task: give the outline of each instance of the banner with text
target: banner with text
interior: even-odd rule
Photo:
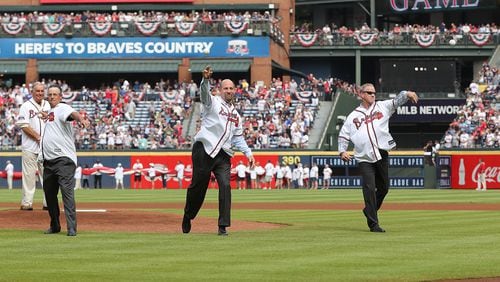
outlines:
[[[428,13],[450,11],[472,10],[479,9],[495,9],[497,6],[497,0],[464,0],[460,1],[428,0],[423,1],[421,0],[380,0],[376,2],[376,9],[378,14],[408,13],[415,13],[424,12]]]
[[[217,57],[224,58],[242,58],[269,57],[269,37],[243,37],[198,37],[141,38],[135,37],[109,38],[16,38],[0,39],[0,59],[20,59],[25,58],[48,59],[95,59],[128,58],[209,58]]]
[[[420,99],[418,104],[411,104],[410,102],[398,108],[391,118],[391,122],[408,122],[412,123],[419,122],[417,123],[430,122],[451,122],[456,116],[461,106],[465,104],[465,99]]]
[[[498,155],[481,155],[456,155],[452,156],[452,164],[451,166],[452,170],[451,177],[452,183],[451,187],[457,189],[473,189],[477,188],[479,169],[479,159],[481,158],[485,163],[485,176],[487,189],[496,188],[496,189],[500,188],[500,159]]]

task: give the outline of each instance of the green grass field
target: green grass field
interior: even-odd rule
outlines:
[[[80,230],[77,237],[42,234],[42,230],[7,230],[0,227],[0,281],[146,281],[330,281],[422,281],[487,277],[500,277],[500,211],[442,210],[386,210],[382,209],[380,216],[381,224],[388,232],[384,234],[369,233],[361,210],[253,210],[233,209],[232,219],[281,223],[288,226],[271,230],[231,231],[229,237],[219,237],[214,233],[170,234],[100,233]],[[233,191],[233,202],[269,202],[284,203],[291,202],[330,203],[362,203],[361,190],[302,191],[282,190],[278,191]],[[500,191],[404,190],[391,189],[385,203],[477,203],[500,204]],[[77,202],[184,202],[185,191],[145,191],[85,190],[77,192]],[[21,191],[0,189],[0,203],[19,203]],[[217,210],[202,209],[199,216],[217,217]],[[216,191],[209,190],[206,201],[217,202]],[[161,212],[182,214],[181,210],[165,209]],[[39,190],[36,195],[37,203],[41,203],[41,194]]]

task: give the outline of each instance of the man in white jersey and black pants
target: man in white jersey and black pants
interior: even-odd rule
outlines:
[[[50,108],[49,103],[44,100],[45,88],[42,83],[37,82],[33,84],[32,94],[32,98],[22,104],[19,113],[19,117],[16,124],[22,130],[22,189],[23,195],[21,203],[21,210],[33,210],[33,201],[36,185],[36,173],[38,169],[40,183],[43,185],[42,175],[43,173],[43,165],[37,161],[40,150],[40,143],[44,130],[45,122],[42,118],[42,114],[48,112]],[[46,203],[44,198],[43,205],[45,210]]]
[[[49,112],[46,116],[46,126],[42,141],[42,148],[41,153],[44,166],[44,180],[43,187],[50,217],[50,227],[44,233],[49,234],[59,233],[61,228],[59,219],[60,213],[57,195],[60,188],[61,190],[67,226],[67,236],[76,236],[77,229],[76,210],[74,195],[74,185],[75,181],[74,177],[77,161],[75,144],[72,121],[78,121],[83,127],[87,127],[91,123],[70,106],[61,102],[62,98],[62,92],[59,86],[55,85],[48,88],[48,101],[51,108]]]
[[[338,149],[341,159],[347,162],[351,160],[351,157],[347,150],[350,141],[354,144],[354,156],[358,163],[363,181],[363,193],[365,205],[363,212],[367,219],[367,223],[371,232],[386,232],[380,227],[377,213],[380,208],[389,189],[388,162],[388,151],[394,148],[396,144],[389,131],[389,119],[398,107],[404,104],[409,100],[414,103],[418,103],[418,97],[416,93],[411,91],[401,91],[394,99],[382,101],[375,101],[376,92],[373,84],[368,83],[361,86],[361,92],[358,94],[362,101],[359,107],[349,114],[340,131],[338,141]]]
[[[213,172],[217,180],[219,188],[219,204],[218,235],[227,236],[226,227],[230,226],[231,191],[230,182],[231,158],[233,154],[231,147],[234,146],[245,154],[249,161],[249,165],[253,166],[255,162],[252,153],[244,139],[241,118],[233,104],[235,85],[231,80],[226,79],[221,82],[219,95],[211,96],[209,81],[213,71],[207,66],[202,72],[203,77],[200,88],[200,96],[202,104],[201,128],[194,138],[195,142],[192,149],[193,178],[187,192],[182,228],[183,233],[189,233],[191,229],[191,220],[195,218],[203,203],[210,179],[211,172]]]

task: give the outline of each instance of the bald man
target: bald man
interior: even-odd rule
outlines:
[[[200,96],[202,105],[201,122],[201,128],[195,136],[192,151],[193,177],[187,192],[182,228],[183,233],[189,233],[191,229],[191,220],[196,217],[203,203],[212,171],[215,175],[219,188],[219,203],[218,236],[228,236],[226,228],[230,226],[231,191],[230,182],[231,158],[234,153],[231,148],[235,147],[246,155],[249,162],[253,167],[254,161],[252,153],[244,138],[241,118],[233,103],[235,91],[235,85],[230,79],[224,79],[220,84],[219,95],[211,96],[209,80],[212,74],[212,69],[208,66],[202,72],[203,77],[200,88],[201,92]]]

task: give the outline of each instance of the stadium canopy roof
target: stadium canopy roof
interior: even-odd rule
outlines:
[[[285,73],[291,75],[307,78],[307,75],[297,70],[289,68],[287,68],[274,61],[272,61],[272,65],[273,71],[277,71],[281,73]]]
[[[92,5],[51,5],[29,6],[22,5],[6,6],[0,6],[3,13],[4,12],[35,12],[33,11],[42,12],[75,12],[94,11],[109,12],[111,13],[115,11],[130,11],[134,12],[141,11],[200,11],[204,10],[213,11],[221,10],[230,11],[261,11],[270,10],[278,8],[275,4],[273,9],[267,4],[235,4],[213,5],[176,5],[168,4],[170,5],[160,4],[119,4],[111,5],[113,4],[99,5],[96,4]]]
[[[26,73],[26,69],[27,61],[14,61],[10,60],[12,61],[0,61],[0,74],[24,74]]]
[[[39,73],[139,73],[137,72],[146,73],[177,72],[181,60],[38,60],[38,67]]]
[[[247,59],[221,60],[211,59],[205,60],[191,60],[190,63],[191,63],[190,67],[192,73],[201,73],[204,68],[208,65],[210,65],[215,73],[220,71],[227,72],[247,72],[249,69],[251,64],[251,60]]]

